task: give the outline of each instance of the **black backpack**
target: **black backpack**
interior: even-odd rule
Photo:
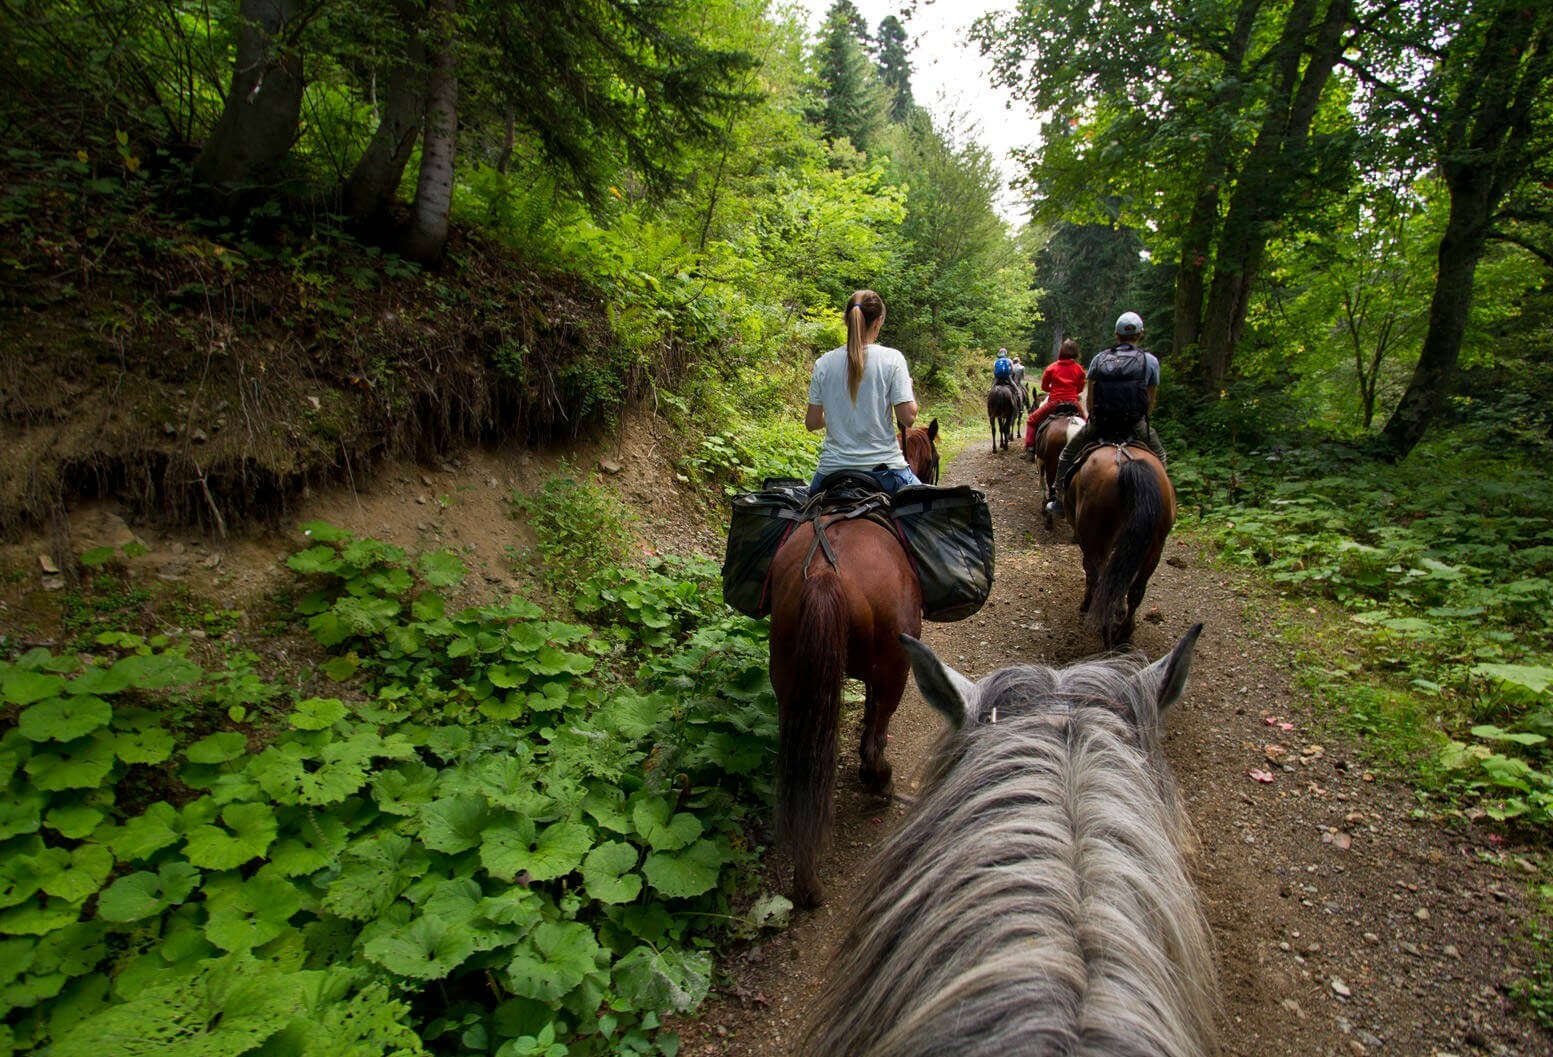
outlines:
[[[1148,413],[1148,368],[1145,352],[1131,346],[1120,346],[1105,350],[1092,360],[1087,376],[1090,392],[1091,422],[1100,437],[1109,438],[1125,434]]]

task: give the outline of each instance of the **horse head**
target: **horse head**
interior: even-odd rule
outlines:
[[[883,843],[853,899],[855,916],[798,1052],[804,1057],[888,1052],[895,1057],[938,1057],[946,1053],[1053,1053],[1053,1039],[1086,1038],[1085,1053],[1200,1057],[1214,1052],[1218,989],[1209,931],[1187,868],[1193,834],[1161,745],[1162,714],[1182,695],[1200,625],[1191,629],[1167,656],[1149,666],[1136,654],[1087,661],[1062,669],[1020,665],[999,670],[974,683],[941,662],[924,644],[902,635],[922,697],[950,721],[912,812]]]
[[[939,476],[939,455],[936,443],[938,435],[938,421],[934,417],[927,428],[913,427],[902,427],[900,437],[900,448],[914,474],[925,484],[937,484]]]

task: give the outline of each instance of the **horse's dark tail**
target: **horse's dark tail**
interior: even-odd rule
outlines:
[[[1115,543],[1100,573],[1086,619],[1089,631],[1107,636],[1107,645],[1111,645],[1107,631],[1125,620],[1126,597],[1153,541],[1159,524],[1165,515],[1164,496],[1151,464],[1133,458],[1122,465],[1117,476],[1118,506],[1125,519]]]
[[[839,577],[828,565],[806,579],[799,604],[797,647],[791,662],[797,667],[789,706],[780,719],[777,771],[778,800],[776,814],[778,837],[790,848],[794,863],[794,903],[800,906],[817,904],[821,895],[816,869],[817,856],[829,837],[833,815],[833,795],[836,782],[839,718],[848,633],[847,602]]]

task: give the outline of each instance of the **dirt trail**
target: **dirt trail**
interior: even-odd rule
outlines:
[[[1134,643],[1151,658],[1161,655],[1193,622],[1205,622],[1187,695],[1174,714],[1166,747],[1203,845],[1195,871],[1217,946],[1224,1004],[1225,1054],[1261,1057],[1376,1054],[1421,1057],[1553,1055],[1553,1036],[1517,1017],[1508,1000],[1510,984],[1532,966],[1524,946],[1527,861],[1480,829],[1448,828],[1413,815],[1416,803],[1409,789],[1370,772],[1353,744],[1322,730],[1309,702],[1292,687],[1286,648],[1267,633],[1280,606],[1276,597],[1219,568],[1177,536],[1149,587]],[[960,623],[927,625],[924,637],[942,657],[973,678],[1014,662],[1066,664],[1099,650],[1077,621],[1083,574],[1067,527],[1046,532],[1035,513],[1035,470],[1012,451],[993,455],[979,442],[946,467],[945,484],[969,483],[985,492],[993,506],[999,548],[996,588],[981,614]],[[835,845],[822,862],[831,900],[771,940],[728,957],[717,993],[697,1020],[680,1025],[685,1054],[769,1057],[790,1053],[808,1003],[823,985],[826,961],[844,926],[850,896],[873,848],[906,811],[900,802],[864,796],[856,780],[856,745],[843,757]],[[940,724],[912,689],[891,727],[898,792],[911,793],[918,765]],[[1251,779],[1252,770],[1270,772],[1270,784]]]

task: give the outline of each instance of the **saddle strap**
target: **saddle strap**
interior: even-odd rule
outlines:
[[[824,533],[828,527],[839,522],[865,518],[896,532],[892,520],[885,515],[883,507],[870,503],[862,503],[850,510],[830,515],[818,514],[813,518],[815,530],[803,566],[803,575],[806,580],[809,576],[811,563],[817,548],[822,551],[826,559],[833,568],[839,568],[838,560],[832,545]]]

